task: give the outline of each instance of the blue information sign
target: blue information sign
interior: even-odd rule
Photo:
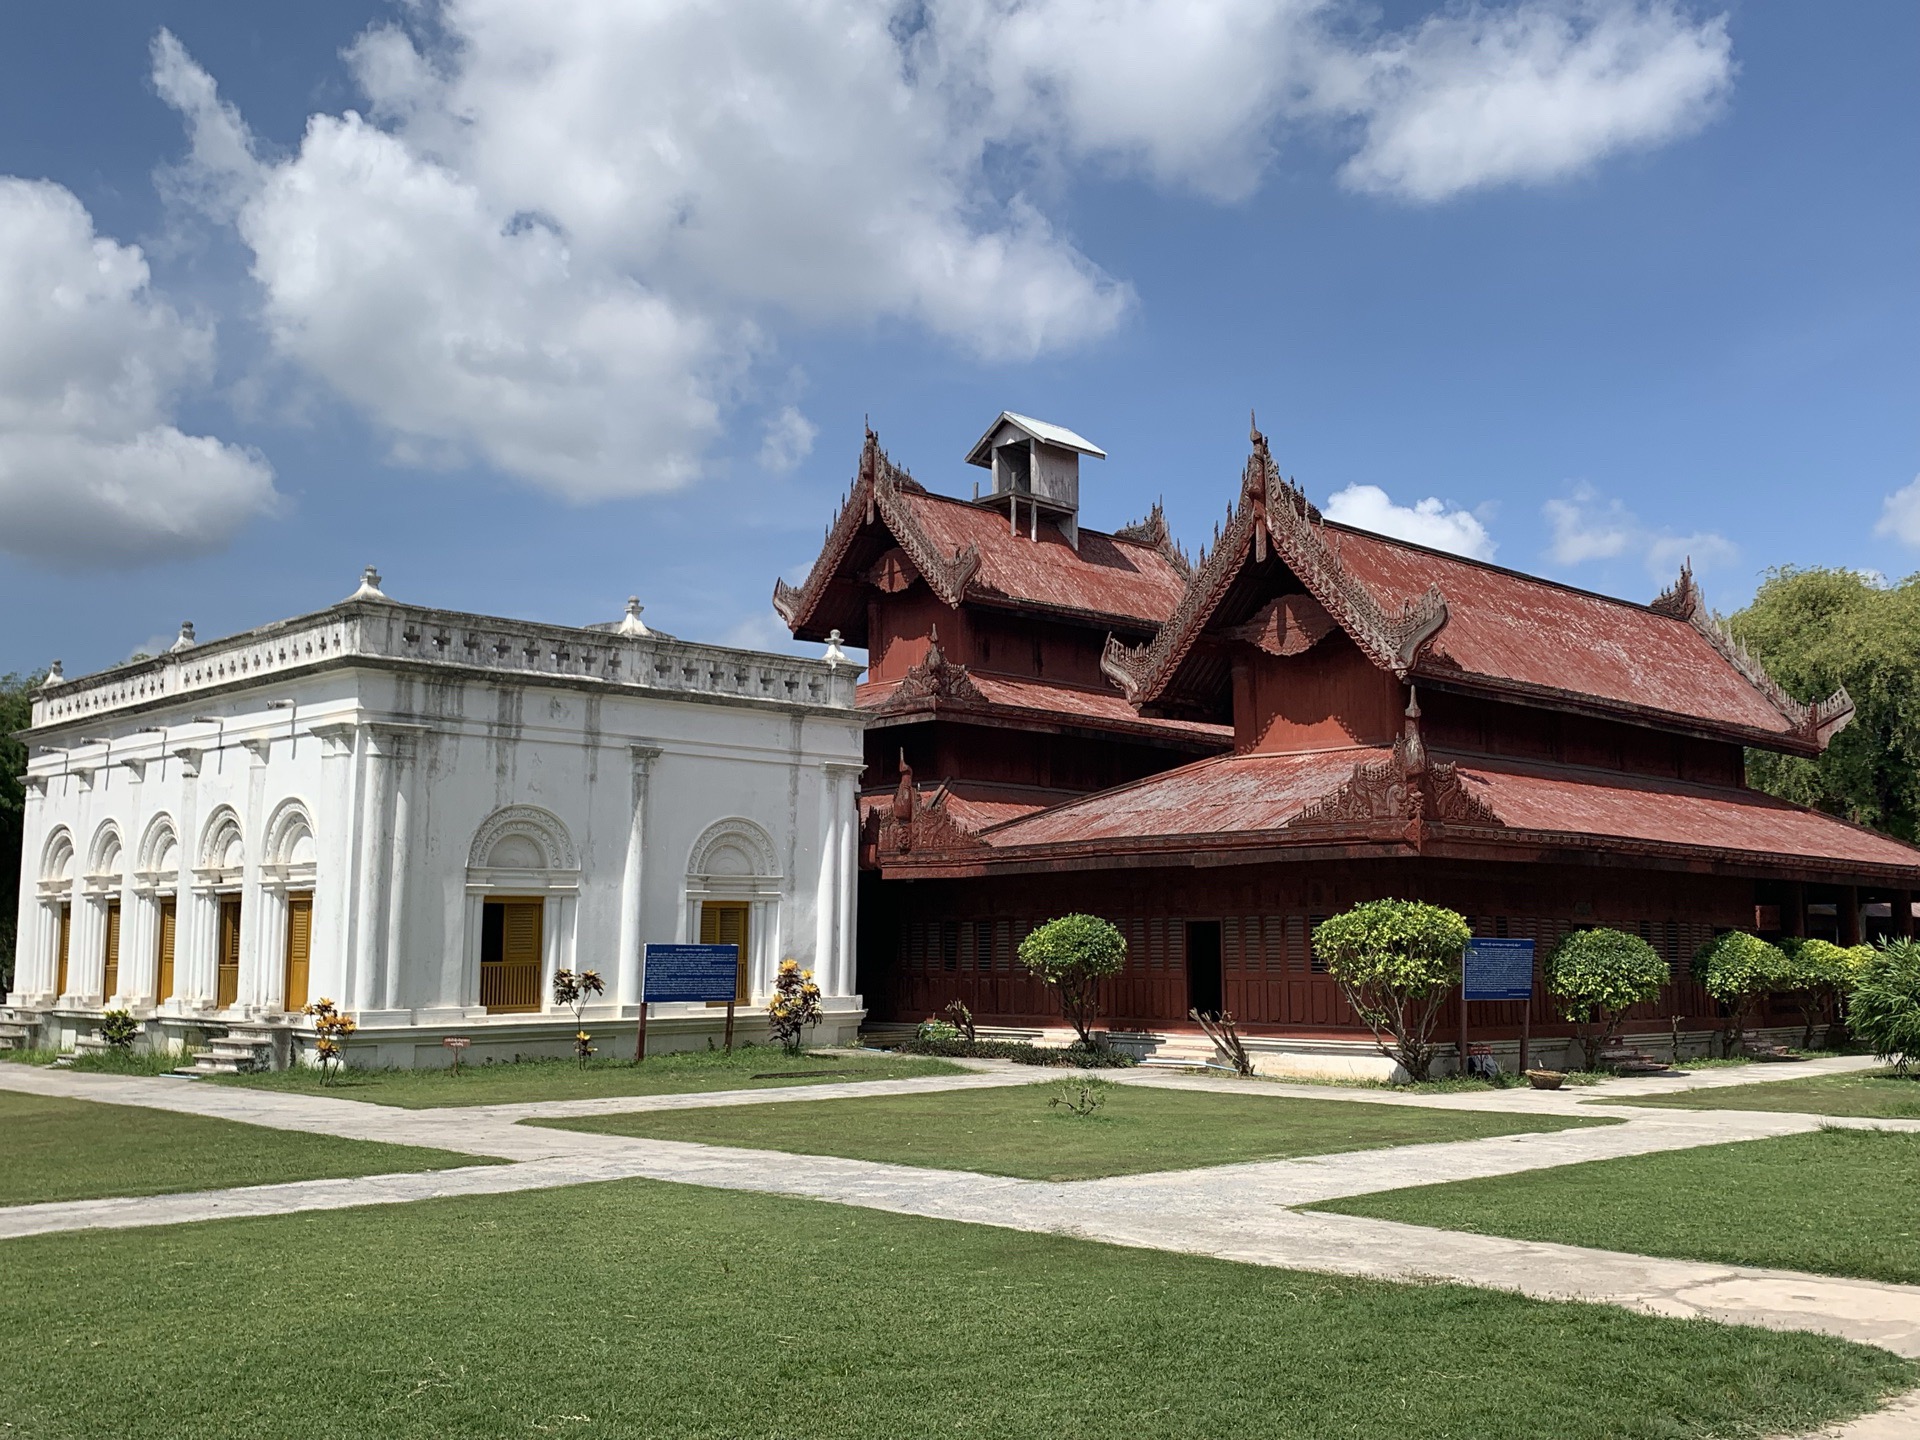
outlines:
[[[677,1002],[728,1001],[735,999],[739,946],[730,944],[646,944],[642,998],[646,1003]]]
[[[1470,1001],[1530,1000],[1532,993],[1535,941],[1530,939],[1487,938],[1473,937],[1466,947],[1464,961],[1465,998]]]

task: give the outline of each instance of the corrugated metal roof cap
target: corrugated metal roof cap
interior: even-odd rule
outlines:
[[[1106,452],[1076,432],[1065,427],[1009,411],[1002,411],[967,455],[966,463],[981,466],[991,466],[991,440],[1002,425],[1011,423],[1034,439],[1050,445],[1105,459]]]

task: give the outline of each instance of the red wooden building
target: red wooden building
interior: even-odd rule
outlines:
[[[1811,705],[1788,696],[1711,616],[1689,572],[1651,605],[1637,605],[1326,521],[1277,470],[1257,433],[1231,518],[1197,569],[1173,545],[1160,512],[1110,535],[1079,527],[1077,460],[1100,452],[1069,431],[1004,414],[969,458],[994,470],[992,491],[969,502],[933,495],[891,464],[869,435],[855,484],[804,587],[779,587],[774,602],[798,637],[865,644],[872,666],[860,697],[874,711],[864,788],[859,981],[874,1020],[918,1020],[961,998],[983,1023],[1030,1028],[1058,1023],[1051,996],[1019,969],[1013,948],[1036,922],[1073,909],[1106,915],[1129,937],[1129,970],[1104,996],[1115,1030],[1177,1031],[1190,1008],[1231,1010],[1245,1032],[1277,1048],[1344,1049],[1364,1033],[1309,951],[1311,927],[1355,902],[1385,896],[1429,899],[1463,912],[1478,933],[1553,941],[1574,927],[1603,924],[1642,934],[1672,964],[1674,983],[1642,1016],[1645,1029],[1711,1029],[1714,1006],[1685,976],[1694,948],[1728,927],[1854,940],[1878,932],[1912,933],[1920,849],[1745,787],[1744,748],[1816,756],[1853,714],[1845,692]],[[1519,1005],[1475,1005],[1474,1032],[1496,1042],[1519,1033]],[[1535,1033],[1566,1034],[1537,994]]]

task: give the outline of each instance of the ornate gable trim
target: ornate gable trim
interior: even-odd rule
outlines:
[[[1487,802],[1468,791],[1453,762],[1430,759],[1419,728],[1420,713],[1416,695],[1411,693],[1402,732],[1388,756],[1357,763],[1349,779],[1301,811],[1285,828],[1289,831],[1380,822],[1417,824],[1423,822],[1501,828],[1505,823]]]
[[[891,695],[876,710],[881,713],[910,708],[927,700],[986,704],[987,699],[974,682],[966,665],[947,662],[938,642],[937,625],[930,629],[929,647],[922,661],[909,669]]]
[[[865,526],[880,518],[932,591],[948,606],[958,608],[981,564],[978,548],[972,545],[945,555],[920,524],[905,496],[926,493],[908,473],[894,465],[880,448],[876,434],[868,428],[856,478],[834,522],[829,527],[821,551],[802,586],[796,588],[777,579],[772,604],[790,630],[798,631],[810,623],[827,586],[840,570],[856,537]]]
[[[957,821],[948,808],[949,789],[943,781],[930,796],[923,798],[902,750],[900,761],[900,780],[889,809],[879,816],[872,843],[876,858],[928,852],[979,851],[989,847]]]
[[[1190,579],[1193,572],[1192,562],[1171,535],[1161,502],[1156,501],[1143,519],[1124,526],[1113,532],[1114,538],[1139,544],[1153,548],[1184,579]]]
[[[1177,608],[1150,645],[1130,648],[1109,636],[1101,667],[1135,705],[1148,704],[1164,695],[1250,554],[1263,562],[1269,543],[1318,603],[1375,664],[1405,680],[1448,618],[1447,602],[1436,585],[1389,614],[1345,568],[1335,545],[1326,538],[1323,518],[1301,490],[1281,477],[1270,455],[1266,438],[1255,428],[1251,433],[1253,450],[1243,471],[1240,501],[1193,576]]]
[[[1760,660],[1751,654],[1710,609],[1687,561],[1674,584],[1662,592],[1648,607],[1657,613],[1688,622],[1746,680],[1789,720],[1797,736],[1822,750],[1852,722],[1856,706],[1844,686],[1825,699],[1811,704],[1795,699],[1771,677]]]

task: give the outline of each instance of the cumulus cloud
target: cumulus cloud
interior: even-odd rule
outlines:
[[[1476,559],[1491,560],[1497,547],[1481,520],[1469,511],[1449,507],[1439,498],[1427,497],[1410,506],[1396,504],[1381,487],[1356,484],[1339,491],[1330,498],[1322,513],[1330,520]]]
[[[1358,148],[1342,177],[1349,186],[1425,203],[1487,185],[1549,181],[1626,147],[1658,144],[1704,124],[1733,74],[1724,19],[1694,19],[1670,0],[1538,0],[1457,10],[1402,31],[1382,31],[1360,0],[744,0],[585,0],[545,7],[514,0],[410,0],[402,23],[374,25],[346,52],[364,107],[312,118],[295,152],[267,158],[206,73],[164,32],[154,44],[155,87],[186,118],[191,147],[172,179],[179,192],[232,223],[250,249],[274,348],[386,429],[400,459],[428,463],[475,458],[563,494],[583,498],[669,488],[696,475],[729,407],[751,401],[752,374],[786,329],[906,324],[988,362],[1022,361],[1099,341],[1122,324],[1136,297],[1063,230],[1047,202],[1087,167],[1231,202],[1252,192],[1291,136],[1340,134]]]
[[[1726,16],[1694,21],[1670,3],[1612,4],[1570,0],[1495,11],[1477,6],[1436,16],[1366,56],[1358,88],[1366,141],[1341,174],[1354,187],[1428,202],[1502,183],[1547,181],[1581,172],[1613,152],[1655,146],[1699,130],[1713,117],[1729,90],[1734,72]]]
[[[1716,532],[1702,531],[1680,534],[1644,523],[1616,498],[1604,497],[1585,483],[1572,487],[1567,496],[1549,500],[1541,507],[1551,532],[1548,554],[1554,562],[1569,566],[1630,555],[1638,556],[1650,578],[1664,584],[1689,560],[1697,572],[1726,567],[1739,557],[1735,544]]]
[[[787,473],[797,467],[812,451],[818,432],[817,427],[796,406],[787,405],[771,418],[764,431],[759,462],[764,469],[774,473]]]
[[[271,469],[258,455],[214,438],[187,434],[172,422],[178,396],[211,378],[214,332],[185,319],[154,291],[141,250],[95,234],[90,214],[72,193],[52,182],[0,177],[0,549],[57,564],[138,562],[213,550],[276,502]]]
[[[1875,529],[1876,535],[1895,539],[1906,545],[1920,546],[1920,474],[1906,485],[1887,496],[1883,502],[1882,512]]]

